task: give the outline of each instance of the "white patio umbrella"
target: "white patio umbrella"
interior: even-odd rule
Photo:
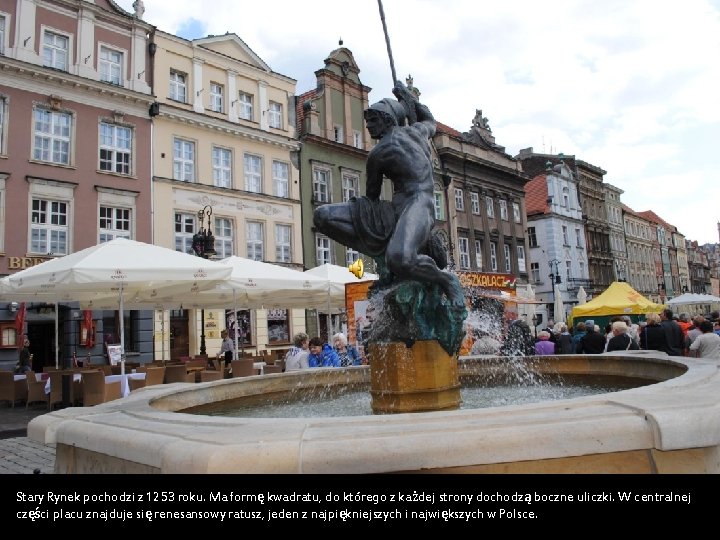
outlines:
[[[170,249],[141,242],[119,238],[65,256],[50,260],[7,277],[0,292],[4,298],[28,301],[60,302],[79,301],[89,309],[100,309],[103,302],[110,298],[115,299],[112,308],[120,311],[121,371],[124,375],[125,358],[123,313],[126,299],[141,294],[149,298],[158,297],[171,291],[175,294],[191,294],[210,287],[229,278],[232,270],[226,265]]]
[[[305,275],[317,277],[326,281],[329,286],[326,303],[328,307],[328,311],[331,307],[338,308],[345,308],[345,284],[350,283],[372,280],[377,280],[379,275],[371,273],[364,273],[363,277],[359,279],[346,267],[325,263],[325,264],[312,268],[304,272]]]
[[[191,292],[174,288],[167,288],[159,291],[147,290],[136,291],[129,299],[134,309],[187,308],[199,309],[227,307],[232,306],[236,313],[238,308],[249,309],[293,308],[300,309],[309,309],[322,307],[326,304],[329,286],[327,280],[286,267],[236,256],[231,256],[217,262],[222,265],[231,269],[231,273],[227,279],[210,288]],[[93,302],[95,308],[105,307],[112,302],[112,298],[96,299]],[[238,335],[234,334],[236,355],[238,350]]]
[[[580,285],[577,295],[578,304],[581,305],[586,303],[587,301],[587,294],[583,287],[581,286]]]
[[[685,293],[681,295],[671,299],[666,302],[669,306],[680,305],[714,304],[716,303],[720,303],[720,297],[708,294],[692,293]]]

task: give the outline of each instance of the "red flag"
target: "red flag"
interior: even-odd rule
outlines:
[[[18,337],[22,336],[26,315],[26,302],[21,302],[15,317],[15,323],[16,333]]]

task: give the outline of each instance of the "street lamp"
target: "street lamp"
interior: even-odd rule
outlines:
[[[549,263],[551,273],[549,275],[550,280],[554,284],[558,284],[562,283],[562,281],[559,270],[558,266],[560,261],[556,259],[551,259]]]
[[[196,256],[208,259],[216,254],[214,247],[214,237],[211,230],[211,225],[212,207],[207,204],[202,210],[198,211],[198,218],[200,227],[193,237],[192,248]],[[200,355],[206,355],[205,316],[204,309],[201,309],[201,328]],[[207,229],[204,228],[204,222],[207,217]]]
[[[561,262],[557,259],[553,259],[549,261],[550,271],[549,277],[551,281],[551,292],[553,300],[553,317],[557,317],[557,314],[554,313],[555,293],[554,288],[555,284],[559,284],[563,282],[562,281],[559,270],[558,264]],[[548,309],[548,314],[550,313],[550,309]]]

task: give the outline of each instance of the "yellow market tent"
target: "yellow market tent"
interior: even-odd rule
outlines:
[[[620,315],[645,315],[649,313],[659,313],[665,306],[651,301],[636,291],[627,282],[613,282],[604,292],[587,303],[576,306],[572,309],[572,318],[569,324],[573,324],[573,320],[578,319],[582,321],[586,319],[593,319],[598,323],[599,318],[608,318]]]

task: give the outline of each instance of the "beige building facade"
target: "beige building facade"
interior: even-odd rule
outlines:
[[[153,111],[153,227],[155,244],[194,254],[192,237],[202,229],[210,229],[215,239],[213,259],[222,259],[234,255],[302,270],[303,265],[299,177],[293,158],[300,145],[295,138],[293,98],[296,80],[272,71],[235,33],[190,40],[157,31],[155,42],[155,91],[158,103]],[[167,350],[172,358],[202,354],[202,341],[206,343],[206,353],[212,356],[220,347],[220,331],[227,326],[233,306],[219,306],[212,310],[175,310],[156,315],[156,350]],[[290,345],[293,333],[304,329],[304,310],[249,310],[237,305],[242,323],[241,347],[252,352]],[[157,333],[157,327],[170,328],[169,332]]]

